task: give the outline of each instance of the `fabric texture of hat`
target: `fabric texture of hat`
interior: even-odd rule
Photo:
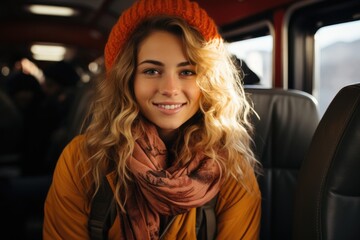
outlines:
[[[218,38],[220,38],[215,22],[208,15],[205,10],[199,7],[198,3],[187,0],[139,0],[123,13],[111,30],[105,49],[105,66],[108,71],[112,67],[116,57],[122,50],[125,43],[136,28],[143,20],[149,17],[161,15],[166,15],[180,17],[198,30],[207,41]]]

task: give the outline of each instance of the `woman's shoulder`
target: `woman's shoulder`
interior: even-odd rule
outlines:
[[[60,155],[68,155],[81,154],[83,150],[83,146],[85,142],[85,135],[80,135],[76,136],[67,144],[63,150],[62,154]]]
[[[66,148],[71,148],[75,147],[77,148],[81,146],[85,141],[85,135],[79,135],[75,136],[67,145]]]
[[[57,167],[57,169],[62,169],[67,168],[68,170],[75,169],[76,166],[79,161],[83,156],[83,147],[85,140],[85,136],[83,135],[79,135],[75,137],[65,146],[58,160]]]
[[[53,176],[53,182],[57,182],[57,185],[72,186],[76,186],[76,188],[80,188],[81,177],[83,173],[84,169],[79,164],[80,160],[84,158],[83,149],[83,145],[85,140],[85,136],[80,135],[73,138],[66,146],[60,156],[57,163]]]
[[[256,177],[254,172],[250,171],[247,175],[240,179],[236,179],[232,176],[230,176],[224,180],[219,193],[218,207],[224,210],[230,208],[234,205],[241,203],[245,204],[245,205],[249,202],[254,201],[258,201],[261,199],[261,195]]]

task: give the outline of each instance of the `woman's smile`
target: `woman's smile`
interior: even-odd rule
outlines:
[[[182,107],[187,103],[154,103],[154,105],[161,113],[168,114],[168,115],[175,114],[181,111]]]

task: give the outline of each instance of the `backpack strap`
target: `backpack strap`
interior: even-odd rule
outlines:
[[[196,211],[196,231],[197,239],[199,239],[204,240],[202,239],[210,240],[215,239],[217,230],[216,219],[215,208],[218,196],[218,193],[216,196],[204,205],[197,208]]]
[[[114,222],[117,215],[117,210],[114,198],[113,192],[107,179],[105,176],[101,183],[98,191],[95,195],[92,201],[90,213],[88,223],[89,235],[91,240],[108,240],[108,232]],[[216,223],[215,206],[217,201],[218,193],[216,196],[204,205],[197,208],[196,211],[196,231],[197,239],[202,239],[210,240],[215,239],[216,233],[217,228]]]
[[[108,232],[115,220],[117,213],[116,205],[115,202],[113,192],[109,183],[105,176],[101,183],[98,191],[94,197],[91,204],[91,209],[88,222],[89,235],[91,240],[106,240],[108,237]]]

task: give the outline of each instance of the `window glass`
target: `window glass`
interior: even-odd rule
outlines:
[[[229,43],[228,47],[229,51],[235,55],[239,59],[245,64],[259,77],[260,81],[257,85],[266,88],[272,88],[272,65],[273,39],[271,35],[260,37],[234,42]]]
[[[315,35],[315,55],[314,86],[313,94],[317,99],[319,103],[319,107],[320,115],[322,116],[333,98],[340,89],[347,85],[349,85],[360,81],[360,54],[358,54],[360,51],[360,21],[355,21],[353,22],[343,23],[320,28]]]

